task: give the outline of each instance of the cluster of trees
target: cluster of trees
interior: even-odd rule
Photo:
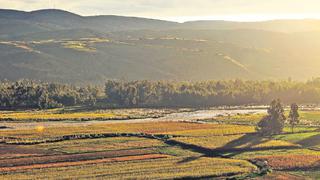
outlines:
[[[265,135],[271,135],[283,133],[282,132],[285,124],[286,118],[284,114],[284,109],[279,99],[272,101],[268,109],[268,115],[262,118],[262,119],[257,125],[257,130],[260,134]],[[299,107],[296,103],[292,103],[294,104],[291,104],[291,107],[288,118],[289,119],[289,123],[291,126],[292,134],[294,128],[299,122],[299,115],[298,111]]]
[[[99,95],[99,88],[90,86],[84,87],[78,87],[70,85],[54,83],[46,83],[27,80],[23,80],[15,82],[4,81],[0,83],[0,108],[3,109],[33,108],[45,109],[66,106],[83,105],[87,105],[91,106],[95,104],[97,99]]]
[[[133,107],[173,107],[180,106],[184,107],[215,106],[250,105],[261,105],[268,104],[273,98],[281,98],[284,103],[296,102],[302,104],[318,104],[320,101],[320,79],[315,79],[306,82],[286,81],[249,81],[237,80],[215,81],[191,82],[161,81],[133,81],[129,82],[125,81],[107,81],[105,85],[106,103],[112,104],[116,106]]]
[[[320,100],[320,79],[315,79],[306,82],[286,81],[250,81],[236,80],[189,82],[167,81],[124,81],[110,80],[105,83],[104,89],[99,86],[86,86],[78,87],[73,85],[69,85],[56,83],[48,83],[25,80],[14,82],[4,81],[0,83],[0,108],[38,108],[42,109],[66,106],[80,105],[87,106],[94,106],[98,100],[102,106],[124,107],[199,107],[222,106],[247,105],[261,105],[268,104],[273,98],[281,98],[284,103],[296,102],[300,104],[319,104]]]

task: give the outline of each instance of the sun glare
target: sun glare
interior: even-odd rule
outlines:
[[[36,131],[40,133],[44,131],[45,127],[43,126],[37,126],[36,129]]]
[[[226,21],[247,22],[253,22],[264,21],[282,19],[320,19],[320,14],[235,14],[233,15],[224,15],[204,16],[184,16],[168,17],[162,18],[170,21],[174,21],[182,23],[187,21],[208,20],[222,20]]]

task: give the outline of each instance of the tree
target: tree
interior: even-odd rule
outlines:
[[[280,134],[282,131],[284,127],[284,122],[286,118],[285,118],[284,114],[284,110],[282,106],[281,101],[278,99],[272,101],[269,108],[268,109],[268,115],[264,117],[263,118],[258,124],[257,131],[263,135],[267,135]]]
[[[289,115],[289,122],[291,126],[292,134],[293,132],[294,126],[296,126],[299,122],[299,115],[298,110],[299,108],[297,104],[296,103],[292,103],[294,104],[291,104],[291,107]]]
[[[47,92],[43,91],[45,92],[42,92],[42,93],[38,99],[38,107],[41,109],[45,109],[49,108],[50,104],[50,100],[48,96]]]
[[[85,105],[90,106],[95,106],[97,101],[96,97],[95,97],[92,95],[90,95],[87,100],[86,99]]]

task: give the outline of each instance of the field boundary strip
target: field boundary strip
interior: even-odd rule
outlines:
[[[149,154],[145,155],[141,155],[129,156],[120,157],[108,158],[92,160],[83,160],[71,162],[60,162],[41,164],[37,164],[20,166],[10,167],[4,167],[0,168],[0,170],[1,174],[5,174],[9,172],[24,170],[37,169],[48,168],[59,167],[63,167],[74,166],[91,164],[104,163],[120,162],[127,161],[147,160],[152,159],[158,159],[165,158],[169,157],[169,155],[159,154]]]
[[[157,134],[137,133],[108,133],[104,134],[88,134],[68,135],[58,137],[54,137],[47,139],[32,139],[16,138],[12,138],[2,137],[0,143],[16,145],[33,145],[47,143],[51,143],[65,141],[70,140],[91,139],[107,138],[118,137],[132,137],[147,138],[151,139],[164,140],[175,137],[187,137],[182,135],[161,134]],[[7,140],[13,140],[11,141],[5,141]]]
[[[38,164],[56,163],[63,162],[72,162],[89,160],[93,160],[105,158],[116,158],[133,156],[146,155],[154,154],[155,150],[151,148],[147,149],[137,149],[109,151],[103,152],[83,153],[69,154],[53,155],[49,155],[33,157],[16,158],[8,159],[1,159],[0,162],[0,168],[5,168],[7,167],[20,166]]]

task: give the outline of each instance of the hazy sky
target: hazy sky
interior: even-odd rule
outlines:
[[[320,0],[0,0],[0,8],[26,10],[26,11],[51,8],[62,9],[74,12],[83,15],[108,15],[106,14],[133,16],[146,17],[180,21],[204,19],[219,19],[241,21],[253,21],[271,19],[290,19],[313,18],[320,18]]]

